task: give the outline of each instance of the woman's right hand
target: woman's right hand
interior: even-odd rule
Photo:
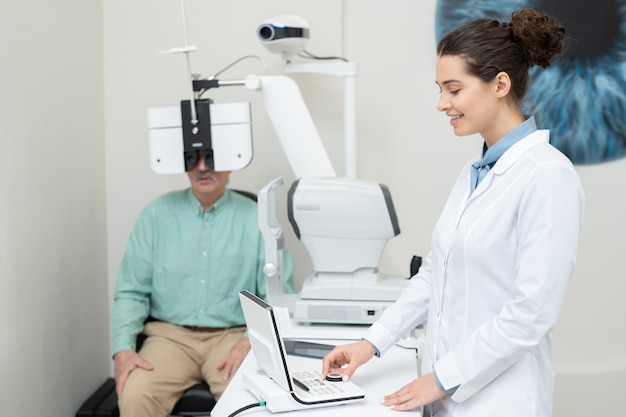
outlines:
[[[342,378],[344,382],[349,380],[358,367],[369,360],[376,352],[373,346],[365,340],[336,347],[323,358],[322,369],[323,379],[330,372],[336,372],[342,374]]]

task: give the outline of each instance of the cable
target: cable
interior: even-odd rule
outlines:
[[[267,75],[267,66],[265,62],[259,57],[255,55],[245,55],[247,56],[243,56],[232,62],[222,69],[213,75],[209,77],[208,78],[208,79],[212,79],[216,78],[221,74],[233,66],[242,61],[245,59],[255,59],[259,61],[262,65],[264,70],[262,75]]]
[[[221,74],[235,65],[240,62],[246,59],[256,59],[262,64],[263,68],[263,75],[267,75],[267,64],[259,57],[255,55],[247,55],[239,58],[229,64],[216,73],[208,77],[207,80],[213,80],[217,78]],[[202,97],[202,96],[208,89],[203,89],[198,92],[198,97]]]
[[[253,403],[245,406],[235,411],[228,416],[229,417],[233,417],[249,409],[256,407],[261,407],[266,405],[266,403],[264,402],[260,402],[258,403]]]
[[[322,57],[316,56],[305,50],[298,54],[298,56],[309,59],[322,60],[341,60],[345,62],[349,62],[346,58],[333,56],[326,57]]]

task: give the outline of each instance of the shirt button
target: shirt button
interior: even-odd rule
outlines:
[[[209,222],[205,222],[204,225],[206,227],[210,226],[209,225]]]
[[[199,309],[199,313],[202,314],[204,314],[204,310],[203,309]]]
[[[207,252],[205,251],[203,251],[202,254],[202,256],[206,257],[207,256]]]
[[[201,281],[200,279],[200,283],[204,285],[206,282],[203,278]]]

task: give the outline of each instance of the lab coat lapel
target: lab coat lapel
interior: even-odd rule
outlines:
[[[494,166],[485,177],[478,185],[468,200],[468,203],[486,191],[491,186],[492,182],[496,176],[501,175],[509,169],[523,155],[531,148],[539,144],[549,142],[549,130],[536,130],[536,131],[515,143],[500,157]]]

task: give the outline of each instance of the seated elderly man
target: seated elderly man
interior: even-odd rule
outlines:
[[[226,188],[230,172],[216,172],[208,167],[201,153],[195,168],[188,171],[191,187],[184,190],[168,193],[151,202],[141,213],[132,230],[118,276],[111,320],[116,387],[121,417],[147,417],[168,416],[185,390],[202,380],[206,380],[217,400],[250,349],[238,295],[244,289],[264,298],[266,294],[265,278],[262,271],[264,260],[264,242],[257,223],[257,205],[253,200]],[[287,293],[292,291],[290,258],[285,258],[285,286]],[[142,332],[148,336],[139,353],[135,352],[136,336]],[[148,317],[155,319],[144,324]]]

